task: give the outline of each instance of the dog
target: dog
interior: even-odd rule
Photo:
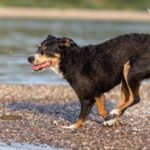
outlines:
[[[113,39],[107,41],[103,43],[95,45],[90,45],[81,47],[76,44],[72,39],[65,37],[61,37],[61,38],[50,35],[38,46],[38,49],[35,55],[28,57],[28,61],[32,64],[32,70],[37,71],[42,70],[49,67],[58,74],[62,77],[68,81],[71,86],[75,91],[80,101],[81,106],[81,110],[78,118],[76,122],[65,128],[77,128],[82,127],[95,102],[100,115],[104,120],[104,126],[111,126],[115,124],[118,117],[120,117],[128,107],[132,106],[140,102],[139,87],[142,80],[150,78],[150,35],[144,34],[140,34],[132,33],[130,34],[122,35]],[[119,102],[116,107],[109,114],[105,105],[105,99],[104,94],[112,89],[121,83],[121,96]]]

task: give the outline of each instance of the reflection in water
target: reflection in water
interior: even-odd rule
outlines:
[[[47,83],[51,84],[58,83],[64,83],[64,81],[48,70],[40,73],[35,73],[31,72],[31,67],[26,60],[28,56],[35,52],[37,46],[48,34],[52,34],[58,36],[66,36],[72,38],[77,43],[82,46],[88,44],[94,44],[99,43],[119,35],[121,34],[125,34],[133,32],[140,33],[150,33],[149,23],[140,23],[118,22],[96,22],[68,21],[62,20],[64,21],[50,20],[52,21],[40,20],[33,20],[35,21],[27,20],[11,20],[1,19],[0,22],[0,81],[2,83]]]

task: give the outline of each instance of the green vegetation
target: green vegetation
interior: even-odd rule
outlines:
[[[0,0],[0,6],[6,6],[23,7],[29,7],[52,8],[76,8],[83,9],[81,8],[88,9],[130,9],[144,10],[148,8],[150,8],[150,0]]]

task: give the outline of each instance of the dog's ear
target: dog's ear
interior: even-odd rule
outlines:
[[[62,39],[61,37],[61,40],[60,47],[64,48],[65,46],[66,48],[71,46],[74,45],[75,45],[75,44],[72,39],[63,37]]]
[[[49,34],[46,39],[50,40],[57,39],[56,37],[50,34]]]

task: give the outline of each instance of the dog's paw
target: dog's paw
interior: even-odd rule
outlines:
[[[83,120],[79,119],[76,121],[77,122],[69,126],[63,126],[63,128],[68,129],[74,129],[81,128],[83,125]]]
[[[106,121],[102,124],[107,127],[108,126],[113,126],[117,119],[112,119],[110,120]]]
[[[119,116],[121,114],[121,110],[119,109],[113,109],[109,114],[112,116]]]
[[[122,124],[120,120],[117,118],[113,119],[112,119],[108,121],[105,121],[103,124],[104,127],[107,127],[118,126]]]

